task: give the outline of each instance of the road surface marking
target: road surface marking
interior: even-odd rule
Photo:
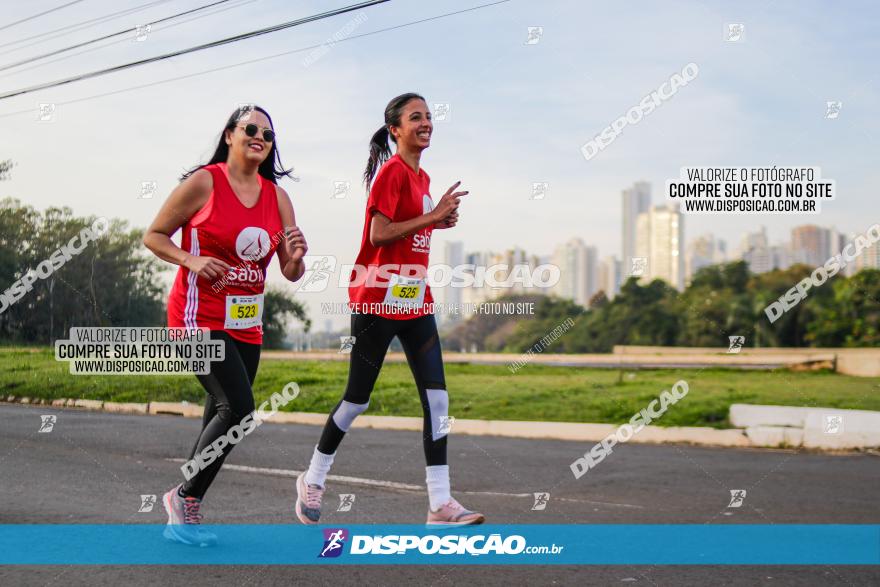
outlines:
[[[350,485],[356,485],[414,492],[426,492],[425,486],[404,483],[338,475],[327,475],[327,480]],[[304,471],[229,464],[224,464],[222,468],[241,472],[263,474],[273,476],[296,478]],[[483,496],[525,498],[534,499],[534,493],[513,493],[474,491],[455,491],[461,494]],[[552,498],[557,501],[562,501],[628,508],[644,509],[644,506],[639,505],[568,498]],[[188,462],[184,459],[169,458],[168,461],[180,463]]]

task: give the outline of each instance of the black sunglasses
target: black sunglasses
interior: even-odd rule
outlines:
[[[256,124],[250,123],[243,126],[238,124],[237,127],[244,129],[245,134],[249,137],[255,137],[260,129]],[[262,138],[267,142],[273,142],[275,138],[275,134],[273,130],[266,128],[262,128]]]

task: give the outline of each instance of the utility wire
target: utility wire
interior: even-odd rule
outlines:
[[[12,68],[66,52],[119,36],[139,31],[139,27],[135,26],[125,30],[110,34],[86,41],[67,47],[59,49],[37,56],[6,65],[0,66],[0,71],[4,71]],[[228,2],[232,0],[219,0],[212,3],[208,4],[182,12],[154,21],[145,24],[140,26],[150,26],[204,10]]]
[[[11,27],[40,17],[45,15],[62,9],[72,5],[84,1],[82,0],[75,0],[52,9],[47,10],[41,13],[36,14],[0,27],[0,30],[4,30]]]
[[[166,79],[128,87],[65,101],[54,103],[58,105],[67,105],[119,94],[200,76],[252,64],[306,51],[324,46],[322,43],[240,62]],[[430,17],[361,34],[347,37],[334,41],[336,44],[416,25],[509,2],[511,0],[499,0],[496,1]],[[0,114],[0,119],[19,115],[36,113],[34,108]]]
[[[16,75],[79,56],[129,41],[129,39],[124,38],[118,40],[70,54],[47,61],[22,68],[17,71],[0,75],[0,79]],[[239,8],[243,6],[259,1],[257,0],[235,0],[239,4],[233,4],[226,7],[192,17],[175,23],[169,24],[150,31],[150,35],[174,28],[194,21]]]
[[[390,0],[368,0],[368,1],[310,16],[250,32],[161,55],[104,69],[78,75],[0,94],[0,101],[9,98],[92,78],[171,58],[248,39],[338,15],[389,1]]]
[[[0,44],[0,48],[3,48],[57,33],[58,34],[36,42],[9,50],[7,53],[13,52],[63,36],[106,22],[145,10],[154,6],[170,2],[173,0],[154,0],[154,1],[116,12],[97,17],[27,37]]]

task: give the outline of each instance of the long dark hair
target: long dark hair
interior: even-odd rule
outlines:
[[[262,112],[269,120],[270,126],[274,131],[274,127],[270,115],[263,108],[252,104],[243,104],[232,113],[219,137],[219,141],[214,153],[208,163],[196,166],[183,174],[179,180],[183,181],[194,173],[205,166],[228,161],[229,147],[225,141],[226,130],[233,131],[242,118],[254,111]],[[294,169],[284,169],[277,146],[277,137],[271,144],[269,154],[259,167],[257,173],[274,184],[282,177],[289,177],[295,181],[298,179],[291,175]]]
[[[370,152],[363,178],[368,193],[374,176],[383,163],[393,155],[389,144],[389,138],[396,143],[396,139],[390,133],[389,126],[400,126],[402,111],[406,104],[411,100],[416,99],[425,100],[422,96],[416,93],[405,93],[392,99],[385,108],[384,119],[385,124],[373,135],[370,141]]]

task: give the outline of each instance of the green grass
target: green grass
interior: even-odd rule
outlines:
[[[512,375],[505,366],[446,364],[446,377],[451,399],[450,414],[459,418],[546,421],[622,423],[681,378],[688,382],[690,393],[654,424],[665,426],[694,426],[729,427],[728,410],[731,403],[813,406],[880,411],[880,378],[858,378],[828,372],[750,371],[719,369],[684,369],[624,371],[528,365]],[[203,403],[204,393],[194,376],[94,376],[70,375],[67,362],[55,362],[52,349],[32,349],[0,347],[0,395],[49,399],[60,398],[81,398],[123,402],[182,401]],[[302,393],[285,410],[328,413],[344,391],[348,370],[347,362],[262,360],[254,392],[258,404],[292,380],[299,384]],[[410,371],[405,364],[389,363],[384,366],[371,399],[370,415],[420,416],[421,409]]]

